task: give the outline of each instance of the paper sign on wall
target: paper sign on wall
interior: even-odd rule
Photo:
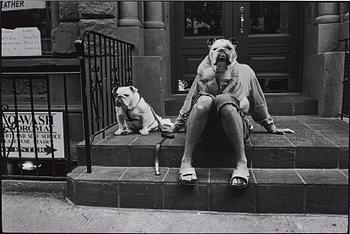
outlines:
[[[40,30],[36,27],[24,27],[22,28],[17,28],[13,30],[7,29],[2,29],[2,56],[42,56],[41,37]]]
[[[34,114],[35,124],[36,138],[38,158],[52,158],[52,154],[54,154],[54,158],[64,158],[64,144],[63,121],[63,112],[51,112],[52,120],[52,133],[53,145],[51,145],[50,128],[49,116],[47,112],[37,112]],[[32,115],[31,112],[18,112],[18,120],[20,140],[21,156],[24,158],[35,158],[34,136],[33,131]],[[17,133],[15,112],[4,112],[3,123],[5,127],[4,135],[6,152],[9,152],[9,158],[19,158],[19,147]],[[11,130],[12,127],[13,133]]]

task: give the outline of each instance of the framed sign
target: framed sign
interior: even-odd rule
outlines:
[[[3,125],[5,128],[4,135],[6,151],[9,153],[9,158],[19,158],[19,146],[20,144],[22,158],[35,158],[35,149],[34,138],[36,141],[36,147],[38,155],[38,158],[43,159],[48,158],[52,158],[52,154],[54,154],[54,158],[59,159],[64,158],[64,137],[63,112],[51,112],[52,124],[52,140],[53,144],[51,144],[50,123],[49,114],[46,112],[35,112],[34,116],[35,128],[35,138],[34,136],[33,121],[31,112],[18,112],[19,144],[18,143],[17,129],[15,112],[4,112]]]

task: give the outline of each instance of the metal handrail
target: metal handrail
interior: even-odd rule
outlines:
[[[93,34],[101,36],[109,39],[123,43],[129,45],[134,49],[134,44],[118,39],[115,38],[98,32],[90,30],[87,30],[83,32],[78,38],[79,39],[76,39],[75,43],[81,43],[78,41],[84,41],[82,40],[86,39],[87,35],[89,34]]]
[[[59,72],[53,72],[49,71],[43,72],[16,72],[14,68],[7,72],[3,72],[0,83],[7,82],[8,86],[7,93],[3,96],[7,98],[1,101],[1,126],[0,131],[2,136],[1,145],[2,175],[8,178],[12,176],[25,179],[29,176],[22,169],[22,163],[29,161],[34,161],[35,169],[34,167],[33,172],[37,178],[43,178],[42,169],[39,169],[39,165],[44,161],[51,162],[51,174],[53,178],[58,177],[62,174],[62,170],[57,170],[56,162],[65,161],[64,173],[71,171],[72,162],[70,148],[69,112],[68,87],[68,75],[76,75],[80,72],[63,71]],[[48,132],[48,149],[54,149],[52,113],[57,111],[63,112],[63,126],[64,130],[63,134],[64,144],[64,158],[55,156],[55,150],[49,151],[45,151],[50,158],[39,156],[38,147],[36,143],[36,123],[34,116],[40,113],[49,115]],[[19,116],[21,112],[28,112],[32,118],[31,122],[32,130],[26,130],[33,133],[33,139],[35,158],[27,156],[23,158],[24,147],[21,142],[23,138],[20,132]],[[63,97],[60,101],[60,107],[56,106],[57,102],[52,100],[52,91],[50,87],[51,80],[50,75],[55,75],[55,84],[61,84],[62,88],[61,93]],[[40,103],[35,103],[37,91],[34,88],[34,82],[41,82],[41,90]],[[16,120],[10,123],[5,119],[6,112],[13,112]],[[12,175],[5,167],[9,162],[19,175]],[[11,141],[9,145],[5,145],[3,134],[7,132],[9,133]],[[20,94],[18,91],[21,84],[25,84],[29,92]],[[17,153],[17,158],[13,155],[9,159],[10,151],[12,154]],[[18,164],[13,162],[18,160]]]
[[[85,150],[87,173],[91,173],[92,169],[91,160],[91,146],[96,136],[100,134],[105,137],[106,130],[117,123],[114,111],[114,100],[112,96],[112,88],[127,85],[133,84],[132,63],[132,51],[135,45],[94,31],[86,31],[74,42],[80,63],[81,85],[83,108],[83,119],[85,146]]]

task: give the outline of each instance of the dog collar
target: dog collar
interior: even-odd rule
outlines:
[[[134,110],[137,106],[141,100],[142,99],[141,95],[139,95],[139,99],[135,106],[129,109],[129,108],[126,110],[130,111]]]
[[[140,94],[139,99],[137,103],[134,107],[130,108],[130,109],[128,108],[124,111],[127,117],[126,121],[135,121],[140,119],[137,119],[131,118],[129,111],[131,111],[135,109],[141,100],[142,98]]]

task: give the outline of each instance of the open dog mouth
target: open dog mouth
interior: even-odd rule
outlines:
[[[220,52],[217,57],[216,60],[217,61],[213,64],[217,66],[216,68],[216,72],[222,72],[227,70],[227,66],[231,64],[231,62],[229,60],[229,56],[224,52]]]
[[[123,102],[121,98],[117,98],[116,102],[116,106],[119,107],[123,106],[124,103]]]

